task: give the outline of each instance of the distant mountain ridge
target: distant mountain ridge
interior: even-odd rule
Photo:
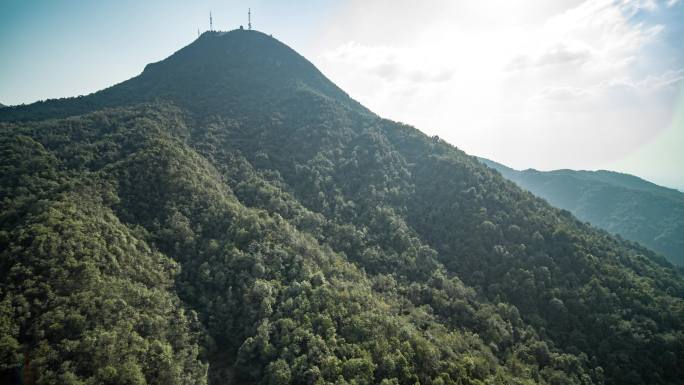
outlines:
[[[684,194],[678,190],[660,186],[633,175],[604,170],[593,171],[564,169],[551,171],[541,171],[530,169],[519,171],[488,159],[480,158],[482,162],[498,171],[505,177],[546,200],[553,205],[570,211],[580,219],[587,221],[598,227],[640,243],[662,254],[676,264],[684,265]]]

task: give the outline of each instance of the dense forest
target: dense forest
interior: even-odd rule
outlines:
[[[141,75],[92,95],[3,108],[0,118],[0,383],[49,384],[606,384],[676,384],[684,382],[684,275],[657,253],[594,228],[529,193],[450,144],[403,124],[380,118],[350,98],[291,48],[260,32],[239,30],[225,33],[209,32],[163,61],[146,66]]]
[[[580,219],[625,238],[642,244],[649,248],[662,254],[672,262],[680,266],[684,266],[684,193],[648,182],[632,175],[602,170],[596,171],[557,170],[544,172],[531,169],[519,171],[486,159],[480,159],[487,165],[499,171],[502,175],[557,207],[568,210]]]

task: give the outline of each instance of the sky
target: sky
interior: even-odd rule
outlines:
[[[424,0],[339,0],[153,1],[0,0],[0,104],[22,104],[44,99],[88,94],[139,74],[146,64],[165,58],[197,37],[197,30],[207,30],[209,10],[214,16],[214,29],[229,30],[246,23],[246,8],[252,8],[254,28],[273,35],[308,58],[331,80],[380,116],[410,124],[430,135],[436,135],[471,154],[485,157],[518,169],[606,169],[630,173],[662,185],[684,190],[684,0]]]

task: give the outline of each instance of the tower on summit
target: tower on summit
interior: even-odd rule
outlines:
[[[251,8],[248,8],[248,30],[251,30],[252,29],[251,20]]]
[[[210,18],[209,16],[210,26],[209,31],[213,31],[213,21],[211,11],[210,12]]]

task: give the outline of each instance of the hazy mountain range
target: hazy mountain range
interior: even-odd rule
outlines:
[[[523,188],[545,199],[554,206],[569,210],[580,219],[630,240],[638,242],[662,254],[675,263],[684,266],[684,193],[677,190],[659,186],[632,175],[602,170],[592,171],[559,170],[544,172],[531,169],[521,171],[515,170],[493,161],[481,158],[482,162],[498,171],[505,177],[515,182]]]
[[[163,61],[148,65],[139,76],[90,95],[2,108],[0,118],[0,383],[55,384],[578,384],[677,384],[684,380],[684,275],[649,249],[594,228],[524,190],[455,147],[408,126],[378,117],[329,81],[310,62],[280,42],[258,31],[208,32]]]

